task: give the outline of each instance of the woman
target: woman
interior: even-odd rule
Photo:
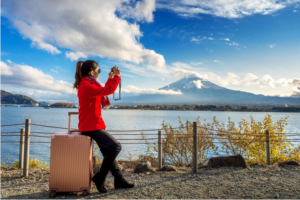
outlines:
[[[116,189],[121,188],[130,188],[134,187],[134,184],[127,182],[123,176],[119,167],[115,159],[121,150],[121,144],[111,135],[105,130],[106,127],[101,114],[101,104],[104,109],[105,100],[108,100],[107,96],[114,93],[121,79],[120,76],[121,72],[117,66],[113,67],[109,73],[109,77],[104,87],[101,86],[97,81],[99,75],[101,71],[97,63],[97,62],[90,60],[77,62],[74,87],[78,90],[79,108],[79,130],[82,134],[90,137],[95,141],[96,141],[104,158],[99,172],[93,176],[92,180],[95,184],[99,192],[103,193],[107,192],[104,186],[105,179],[109,171],[111,172],[114,177],[114,185]]]

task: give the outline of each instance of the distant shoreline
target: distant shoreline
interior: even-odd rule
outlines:
[[[299,110],[274,110],[270,109],[252,110],[195,110],[189,109],[191,110],[179,109],[150,109],[132,108],[110,108],[110,110],[139,110],[156,111],[198,111],[215,112],[283,112],[294,113],[298,113],[300,112],[300,108]],[[1,105],[1,107],[17,107],[15,108],[24,107],[28,107],[41,108],[45,108],[45,106],[8,106],[7,105],[5,106]],[[65,108],[72,109],[79,109],[76,107],[69,108],[67,107],[50,107],[51,109],[56,108],[60,108],[67,109]]]
[[[231,111],[215,110],[159,110],[143,109],[110,109],[113,110],[140,110],[155,111],[198,111],[213,112],[300,112],[300,111],[270,111],[266,110],[256,111]]]

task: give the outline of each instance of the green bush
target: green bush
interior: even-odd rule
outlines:
[[[271,164],[277,164],[284,161],[291,160],[300,162],[300,145],[294,148],[292,144],[288,139],[284,129],[287,125],[287,117],[281,119],[274,123],[271,115],[266,115],[262,122],[256,122],[252,116],[250,116],[250,123],[243,119],[238,123],[238,127],[229,117],[227,124],[219,122],[215,116],[212,123],[207,123],[205,119],[202,125],[198,116],[197,123],[201,128],[197,128],[198,140],[197,138],[198,150],[198,165],[200,166],[205,165],[208,159],[208,153],[211,152],[216,155],[220,155],[219,148],[228,155],[234,155],[241,154],[245,159],[247,164],[259,163],[264,165],[266,162],[266,139],[265,130],[269,130],[270,140],[270,144]],[[167,124],[163,121],[162,126],[163,132],[162,151],[163,161],[180,166],[192,166],[193,139],[192,135],[193,133],[192,122],[187,120],[185,124],[183,124],[182,120],[178,117],[180,129],[175,129],[172,125]],[[157,144],[150,144],[144,134],[143,132],[142,135],[147,144],[147,152],[144,156],[151,160],[155,159],[154,152],[158,152],[158,148]]]

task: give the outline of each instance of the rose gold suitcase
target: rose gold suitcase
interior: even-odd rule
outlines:
[[[77,130],[73,131],[70,131],[70,118],[72,114],[79,114],[77,113],[69,113],[69,118],[68,133],[56,133],[51,136],[50,157],[50,166],[49,189],[49,195],[51,198],[55,197],[58,192],[82,192],[82,195],[85,196],[89,194],[91,186],[91,182],[93,163],[92,150],[93,152],[93,141],[90,137],[82,135]]]

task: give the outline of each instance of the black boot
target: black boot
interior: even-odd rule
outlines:
[[[115,189],[119,189],[132,188],[136,185],[133,183],[128,182],[125,178],[121,176],[122,177],[115,177],[114,181],[114,185]]]
[[[97,177],[97,174],[93,176],[92,180],[95,184],[97,189],[100,193],[106,193],[107,191],[107,190],[104,186],[105,179],[103,182],[103,180],[99,178],[99,174]]]

